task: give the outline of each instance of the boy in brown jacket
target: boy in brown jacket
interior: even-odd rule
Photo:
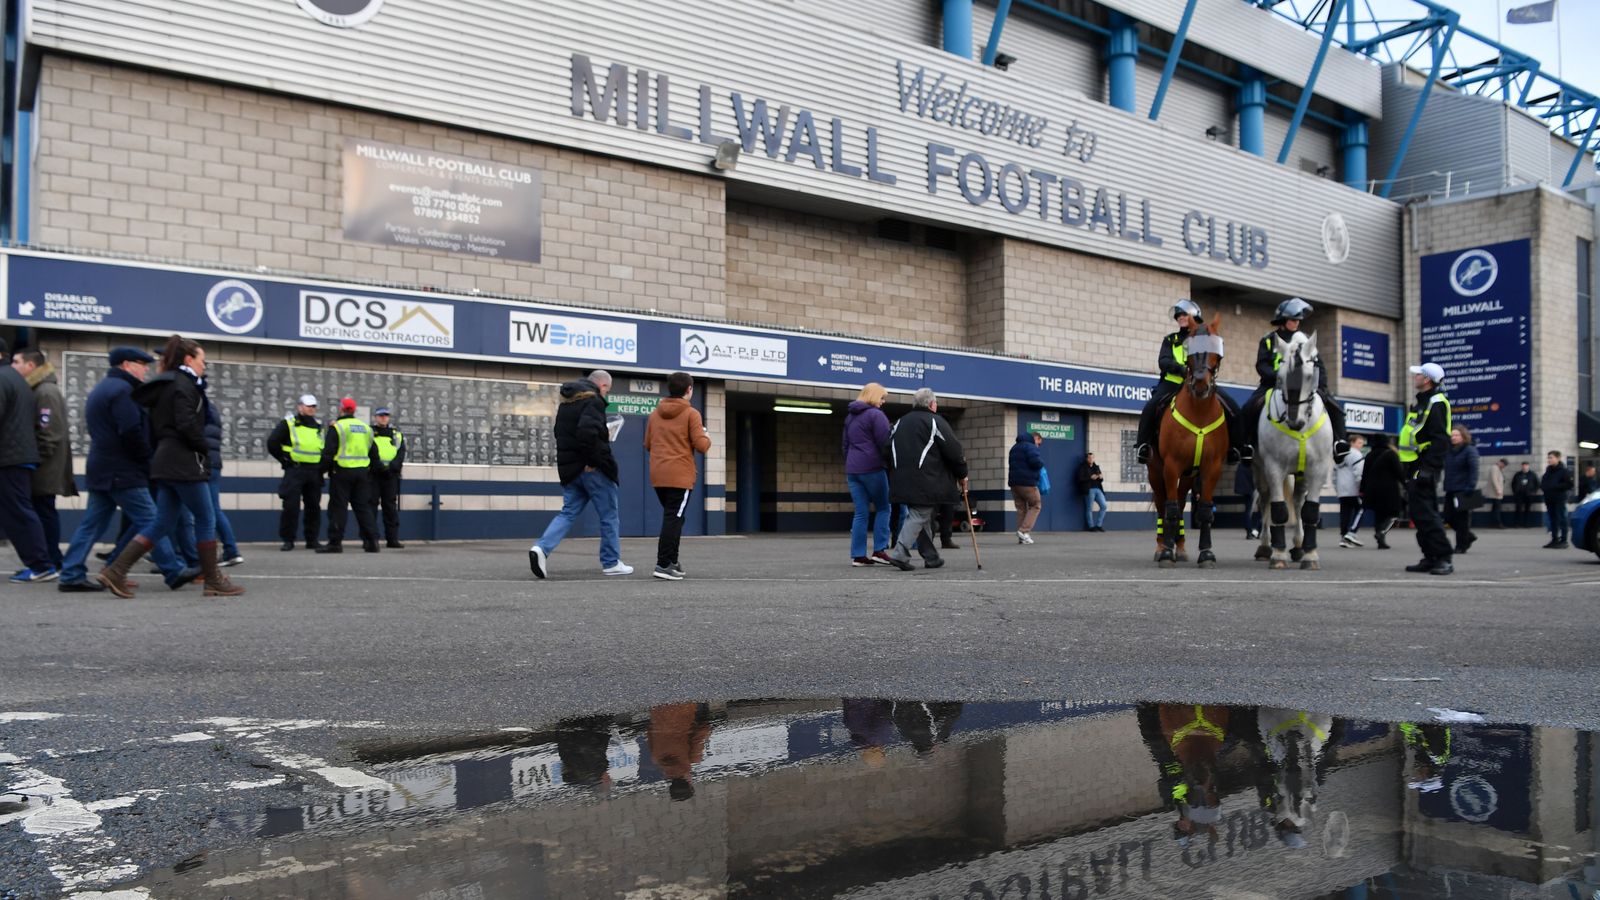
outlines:
[[[681,580],[685,574],[678,561],[680,541],[689,495],[698,477],[694,454],[707,452],[711,445],[700,414],[689,402],[693,391],[692,377],[685,372],[674,372],[667,380],[669,397],[660,403],[647,420],[643,441],[644,450],[650,455],[650,474],[651,482],[663,507],[663,522],[658,544],[658,558],[653,573],[654,577],[669,580]]]

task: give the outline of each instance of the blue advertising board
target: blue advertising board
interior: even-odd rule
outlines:
[[[1151,395],[1155,372],[1120,371],[831,336],[516,301],[303,280],[21,251],[4,252],[6,291],[0,302],[0,321],[37,327],[166,335],[175,332],[217,340],[387,353],[407,353],[532,364],[599,366],[620,372],[684,372],[743,380],[853,388],[874,380],[899,393],[927,386],[947,397],[1128,413],[1138,412]],[[1230,385],[1227,389],[1242,402],[1250,388]]]
[[[1388,384],[1390,379],[1389,335],[1351,326],[1341,326],[1341,377]]]
[[[1469,428],[1483,453],[1518,454],[1531,453],[1531,309],[1530,242],[1526,239],[1425,256],[1421,260],[1421,325],[1422,361],[1440,364],[1445,372],[1445,390],[1452,400],[1453,421]]]

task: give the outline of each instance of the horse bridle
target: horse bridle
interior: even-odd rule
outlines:
[[[1190,393],[1194,395],[1193,386],[1196,382],[1193,377],[1195,370],[1193,360],[1199,356],[1205,356],[1211,359],[1220,359],[1217,354],[1208,352],[1190,354],[1188,358],[1188,373],[1185,380],[1185,386],[1190,388]],[[1217,363],[1203,366],[1210,376],[1208,380],[1209,392],[1204,396],[1209,397],[1218,390],[1216,378],[1221,361]]]
[[[1279,393],[1286,407],[1283,419],[1274,420],[1280,422],[1288,418],[1291,410],[1301,406],[1310,404],[1316,397],[1316,390],[1309,391],[1303,399],[1299,397],[1299,387],[1305,379],[1301,373],[1309,365],[1303,358],[1298,349],[1293,354],[1291,358],[1293,362],[1289,375],[1285,380],[1286,388]]]

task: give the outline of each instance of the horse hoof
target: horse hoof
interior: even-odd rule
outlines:
[[[1315,560],[1305,559],[1301,561],[1300,566],[1301,570],[1321,571],[1320,563]]]
[[[1258,561],[1266,560],[1271,557],[1271,549],[1265,546],[1258,546],[1254,555],[1254,559]]]
[[[1176,561],[1181,562],[1187,562],[1189,558],[1187,553],[1179,551],[1176,556]]]
[[[1216,561],[1213,559],[1201,559],[1198,563],[1198,567],[1204,569],[1214,569],[1216,566]]]
[[[1284,560],[1274,559],[1269,562],[1269,570],[1283,570],[1287,568],[1287,562]]]
[[[1304,556],[1304,550],[1298,547],[1297,547],[1290,550],[1290,557],[1292,561],[1298,562],[1302,560]]]
[[[1161,561],[1163,556],[1163,551],[1159,550],[1153,554],[1152,560],[1157,562]]]
[[[1175,559],[1169,558],[1164,558],[1158,561],[1159,567],[1163,569],[1170,569],[1175,568],[1177,563]]]

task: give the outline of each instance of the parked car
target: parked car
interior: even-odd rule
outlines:
[[[1571,515],[1570,530],[1573,545],[1581,550],[1592,552],[1600,557],[1600,513],[1600,492],[1596,492],[1583,499]]]

